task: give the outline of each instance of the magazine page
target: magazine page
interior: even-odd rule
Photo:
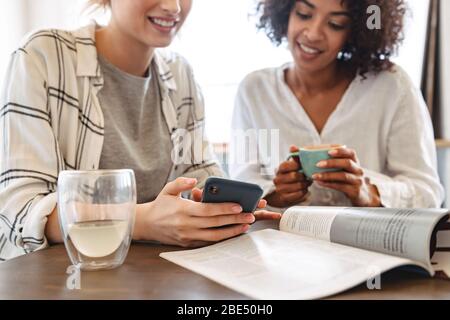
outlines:
[[[291,207],[283,213],[279,228],[282,231],[320,239],[322,240],[331,241],[331,228],[336,217],[345,208],[327,207]]]
[[[307,236],[313,236],[336,243],[406,258],[425,264],[429,270],[432,269],[430,258],[434,252],[429,252],[434,228],[443,219],[448,220],[448,210],[442,209],[403,209],[369,208],[293,207],[286,211],[280,223],[280,230]]]
[[[308,237],[271,229],[254,232],[200,249],[161,253],[161,257],[208,278],[252,298],[261,299],[317,299],[336,294],[372,279],[385,271],[403,265],[417,265],[425,267],[410,260],[337,244]]]

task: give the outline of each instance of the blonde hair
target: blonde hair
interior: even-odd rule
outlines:
[[[110,7],[110,0],[89,0],[86,5],[86,8],[93,9],[91,10],[102,9],[106,9]]]

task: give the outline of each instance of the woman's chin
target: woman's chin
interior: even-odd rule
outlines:
[[[173,39],[164,39],[158,40],[150,38],[146,38],[148,39],[152,39],[149,41],[148,40],[144,42],[146,46],[153,48],[165,48],[171,45]]]

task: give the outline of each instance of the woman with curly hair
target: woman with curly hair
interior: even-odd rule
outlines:
[[[277,46],[286,41],[294,61],[277,68],[260,70],[248,75],[241,84],[237,95],[233,119],[233,129],[247,132],[251,141],[257,141],[257,158],[250,162],[229,164],[232,177],[257,183],[263,186],[268,204],[280,208],[296,205],[387,207],[439,207],[443,199],[443,190],[437,174],[433,130],[427,108],[420,93],[413,85],[407,74],[390,60],[402,40],[404,15],[406,10],[404,0],[267,0],[259,2],[258,9],[260,15],[259,26]],[[325,144],[338,144],[347,146],[329,152],[332,159],[316,164],[321,168],[333,168],[338,172],[316,174],[310,182],[299,170],[301,164],[293,159],[280,163],[276,161],[297,150],[299,146],[311,146]],[[266,139],[258,139],[258,129],[279,130],[279,150],[267,157],[262,153],[270,149]],[[368,7],[376,4],[380,10],[381,29],[368,29]],[[231,152],[238,152],[242,146],[233,138]]]

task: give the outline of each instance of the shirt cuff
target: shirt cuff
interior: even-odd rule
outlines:
[[[16,228],[16,235],[19,235],[15,241],[16,245],[23,248],[27,251],[30,252],[48,247],[48,243],[45,234],[45,229],[47,221],[47,216],[51,214],[56,207],[57,199],[57,193],[55,192],[46,196],[37,198],[32,202],[36,202],[31,207],[23,224],[18,224]]]
[[[259,185],[263,188],[264,192],[262,198],[266,197],[269,194],[275,191],[275,185],[272,183],[266,183],[268,184]],[[273,207],[269,205],[267,205],[265,209],[269,211],[283,213],[288,209],[291,207],[282,207],[284,208]],[[312,199],[311,194],[309,191],[305,198],[305,200],[297,205],[295,206],[307,206],[311,205]]]
[[[371,170],[364,169],[365,174],[369,179],[371,184],[376,186],[379,194],[382,206],[388,208],[401,208],[405,206],[405,204],[400,195],[398,188],[394,187],[395,183],[391,177],[382,174]]]

